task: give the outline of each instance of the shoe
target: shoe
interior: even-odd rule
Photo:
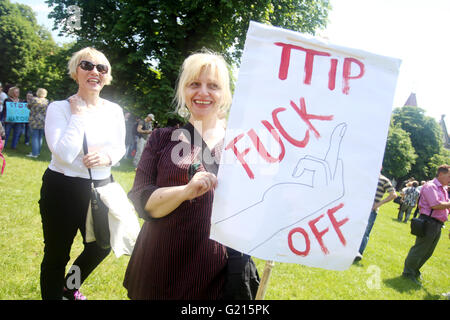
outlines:
[[[27,157],[36,158],[38,157],[38,155],[34,155],[31,153],[30,153],[26,155]]]
[[[362,257],[362,255],[358,253],[358,254],[354,259],[353,263],[355,263],[361,260],[362,260],[363,255]]]
[[[64,300],[87,300],[87,298],[78,290],[72,291],[65,289],[64,288],[63,299]]]

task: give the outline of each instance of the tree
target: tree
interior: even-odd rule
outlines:
[[[432,156],[428,164],[429,170],[429,174],[428,179],[432,179],[436,173],[439,166],[445,164],[450,164],[450,151],[445,149],[442,147],[439,153]]]
[[[66,74],[66,61],[62,67],[61,63],[65,58],[63,55],[67,54],[67,48],[60,48],[55,44],[49,31],[38,25],[34,13],[30,7],[25,5],[12,3],[8,0],[0,0],[0,51],[2,58],[2,62],[0,65],[0,81],[5,84],[18,85],[21,89],[23,99],[25,92],[30,91],[35,92],[37,88],[41,87],[46,88],[49,92],[49,97],[60,96],[59,89],[68,85]]]
[[[416,162],[412,167],[409,175],[414,177],[419,180],[427,180],[430,174],[428,166],[431,159],[434,155],[439,153],[442,148],[441,133],[441,129],[436,120],[425,115],[425,111],[419,107],[413,106],[403,106],[405,107],[394,109],[392,118],[395,125],[400,125],[401,128],[410,134],[411,143],[414,148],[417,155],[418,156]]]
[[[411,142],[410,135],[401,128],[399,124],[395,125],[391,122],[387,139],[383,163],[383,173],[390,178],[394,178],[398,181],[400,177],[407,176],[416,160],[417,156]]]
[[[143,115],[151,109],[158,119],[166,118],[173,98],[173,89],[175,85],[179,68],[184,58],[193,52],[205,47],[223,54],[229,63],[238,65],[243,49],[245,36],[250,20],[258,21],[313,34],[317,28],[325,27],[329,6],[328,0],[250,0],[246,1],[230,0],[180,0],[150,1],[132,0],[124,1],[112,0],[82,1],[78,0],[46,0],[49,5],[54,6],[50,17],[55,18],[55,24],[63,27],[63,33],[76,35],[82,43],[96,47],[105,53],[113,65],[114,84],[105,92],[122,105]],[[71,27],[67,22],[73,14],[67,10],[70,5],[76,5],[81,9],[80,30]]]

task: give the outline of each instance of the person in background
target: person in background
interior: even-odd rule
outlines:
[[[133,162],[134,166],[137,167],[141,157],[143,151],[147,142],[148,138],[152,132],[153,128],[153,123],[155,120],[155,118],[153,114],[148,114],[144,119],[144,120],[139,121],[137,128],[138,137],[136,149],[136,153]]]
[[[11,149],[16,149],[18,143],[21,135],[24,129],[24,123],[14,122],[8,121],[8,102],[20,102],[19,95],[20,97],[20,89],[17,87],[11,87],[8,91],[8,98],[4,100],[3,107],[3,120],[5,124],[5,135],[6,135],[4,148],[8,147],[7,146],[11,131],[13,131],[13,133],[11,145]]]
[[[363,253],[367,245],[369,238],[371,232],[374,224],[377,217],[378,210],[382,205],[391,201],[397,197],[395,190],[388,178],[380,174],[378,181],[375,197],[372,209],[369,218],[368,222],[359,250],[359,254],[355,257],[354,262],[360,261],[363,257]],[[383,199],[383,195],[386,193],[390,193],[387,197]]]
[[[413,208],[415,207],[420,194],[418,190],[417,191],[418,186],[418,182],[417,181],[413,181],[410,186],[406,187],[401,191],[403,195],[403,201],[400,207],[400,208],[397,219],[400,223],[402,220],[404,212],[405,213],[405,217],[403,222],[406,223],[408,221]]]
[[[3,86],[1,82],[0,83],[0,120],[2,119],[3,105],[4,100],[8,98],[8,96],[3,90]]]
[[[47,300],[61,299],[76,300],[86,300],[79,288],[95,268],[106,258],[111,249],[103,249],[94,242],[86,243],[86,219],[91,197],[91,181],[87,168],[91,169],[93,185],[97,187],[105,185],[113,181],[111,166],[119,161],[125,153],[125,123],[122,108],[116,104],[100,97],[100,93],[104,86],[110,84],[112,78],[110,64],[104,54],[95,49],[87,47],[73,54],[68,64],[69,74],[78,84],[78,92],[67,100],[53,102],[48,106],[45,122],[45,137],[53,158],[43,176],[39,202],[44,238],[44,255],[41,266],[40,282],[42,299]],[[71,248],[78,229],[83,239],[83,250],[65,277],[65,269],[70,257]],[[69,281],[75,271],[79,281],[75,285]],[[86,138],[88,153],[84,155],[83,148],[84,135]]]
[[[24,133],[25,145],[29,145],[30,144],[31,130],[29,125],[29,121],[24,123]],[[32,92],[30,91],[28,91],[26,97],[27,106],[29,109],[29,105],[32,100],[34,97]]]
[[[214,173],[208,172],[196,158],[197,154],[207,150],[192,142],[193,134],[206,144],[214,158],[220,159],[225,131],[221,118],[231,104],[231,96],[229,72],[225,61],[220,55],[206,52],[191,55],[184,61],[178,82],[176,96],[179,113],[188,113],[189,121],[183,130],[172,127],[156,129],[151,135],[139,162],[133,186],[129,196],[141,218],[145,220],[128,265],[124,281],[130,299],[218,299],[223,298],[226,275],[227,258],[225,247],[209,238],[214,190],[218,182]],[[182,142],[191,151],[186,153],[173,152]]]
[[[427,182],[422,180],[420,186],[417,187],[417,191],[419,192],[419,196],[415,210],[413,216],[413,218],[416,218],[419,214],[420,211],[419,210],[420,193],[422,186]]]
[[[47,94],[47,89],[39,88],[36,93],[37,97],[32,97],[28,104],[28,108],[30,109],[29,125],[31,130],[31,140],[32,152],[27,155],[28,157],[37,158],[40,154],[41,149],[43,141],[44,133],[44,128],[46,112],[49,102],[46,98]]]
[[[135,138],[134,129],[134,125],[135,121],[133,116],[130,112],[126,112],[124,116],[125,120],[126,130],[126,158],[131,159],[132,157],[132,153],[134,145]]]
[[[5,132],[1,122],[0,123],[0,159],[1,163],[0,168],[0,175],[2,175],[4,171],[4,169],[6,165],[6,161],[2,153],[2,151],[4,146]]]
[[[409,251],[404,263],[404,267],[402,277],[406,278],[421,286],[421,274],[420,269],[428,260],[432,255],[436,247],[441,235],[441,230],[444,224],[448,219],[450,204],[448,190],[448,185],[450,182],[450,165],[445,164],[440,166],[437,170],[436,176],[433,180],[429,181],[422,186],[419,204],[420,210],[420,218],[426,221],[425,234],[423,237],[416,237],[415,243]]]

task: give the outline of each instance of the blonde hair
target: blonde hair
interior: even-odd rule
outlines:
[[[13,91],[17,90],[15,89],[20,90],[20,89],[19,87],[13,86],[14,87],[10,87],[8,91],[8,96],[12,97],[13,93]]]
[[[90,58],[98,60],[103,64],[108,65],[108,72],[104,75],[105,85],[109,85],[112,81],[111,70],[111,66],[105,55],[101,52],[95,49],[90,47],[85,48],[80,50],[74,53],[68,63],[68,68],[70,77],[77,82],[77,69],[80,62],[84,59],[88,59]]]
[[[45,98],[47,95],[47,90],[43,88],[38,88],[36,94],[38,98]]]
[[[219,104],[219,116],[223,118],[231,105],[232,97],[230,86],[230,77],[228,68],[226,62],[222,56],[211,51],[203,50],[202,52],[193,54],[184,60],[177,83],[176,94],[174,100],[176,104],[176,112],[183,117],[188,117],[189,112],[186,106],[185,93],[185,89],[191,81],[199,77],[202,71],[209,70],[215,74],[219,85],[222,90],[222,98]]]

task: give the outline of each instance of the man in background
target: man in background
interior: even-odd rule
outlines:
[[[355,257],[354,262],[360,261],[362,259],[363,253],[367,245],[371,231],[377,217],[378,208],[384,204],[395,199],[397,195],[393,186],[389,179],[380,173],[377,188],[373,205],[369,218],[367,227],[366,228],[359,251],[359,254]],[[390,194],[384,199],[382,199],[386,192]]]
[[[421,277],[420,269],[432,255],[440,238],[441,232],[444,222],[448,220],[450,205],[448,190],[448,185],[450,182],[450,165],[441,165],[437,170],[436,178],[424,184],[421,190],[419,202],[420,214],[419,218],[426,221],[425,234],[422,238],[417,235],[415,243],[411,248],[405,260],[402,276],[410,280],[419,285],[421,285],[420,281]]]
[[[140,121],[137,127],[137,132],[139,136],[138,139],[137,143],[136,152],[133,162],[134,166],[137,168],[139,161],[148,139],[153,129],[153,123],[155,120],[155,118],[153,114],[148,114],[145,119]]]

